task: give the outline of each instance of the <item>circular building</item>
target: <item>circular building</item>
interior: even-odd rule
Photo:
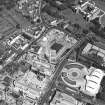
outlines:
[[[70,63],[66,65],[63,70],[62,73],[61,77],[64,83],[72,87],[83,87],[81,86],[85,85],[85,81],[84,76],[88,74],[87,68],[81,64],[77,63]]]

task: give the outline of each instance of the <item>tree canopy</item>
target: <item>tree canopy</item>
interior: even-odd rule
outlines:
[[[18,0],[0,0],[0,6],[3,6],[7,8],[7,9],[11,9],[12,8],[16,5],[17,1],[20,1]]]

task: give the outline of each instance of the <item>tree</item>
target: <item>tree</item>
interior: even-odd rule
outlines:
[[[8,105],[4,100],[0,100],[0,105]]]
[[[9,64],[4,68],[7,73],[11,76],[12,76],[16,73],[17,73],[19,69],[19,65],[20,64],[16,63],[12,62],[14,63]]]
[[[20,1],[18,0],[0,0],[0,6],[3,6],[7,8],[7,9],[11,9],[12,8],[16,5],[17,1]]]

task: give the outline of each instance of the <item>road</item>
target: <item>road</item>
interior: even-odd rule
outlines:
[[[85,94],[81,92],[76,88],[70,87],[60,82],[59,84],[58,82],[57,89],[66,94],[73,97],[78,100],[82,101],[83,102],[92,103],[92,99],[94,99],[92,97]]]
[[[42,98],[38,104],[38,105],[42,105],[46,102],[47,102],[51,94],[51,90],[55,88],[56,86],[55,82],[58,78],[60,74],[61,71],[66,63],[67,63],[68,59],[67,59],[74,49],[75,49],[81,45],[87,38],[88,37],[84,38],[83,38],[72,47],[71,48],[69,52],[67,53],[66,54],[61,60],[58,64],[55,70],[55,73],[53,78],[49,85],[48,90]]]

